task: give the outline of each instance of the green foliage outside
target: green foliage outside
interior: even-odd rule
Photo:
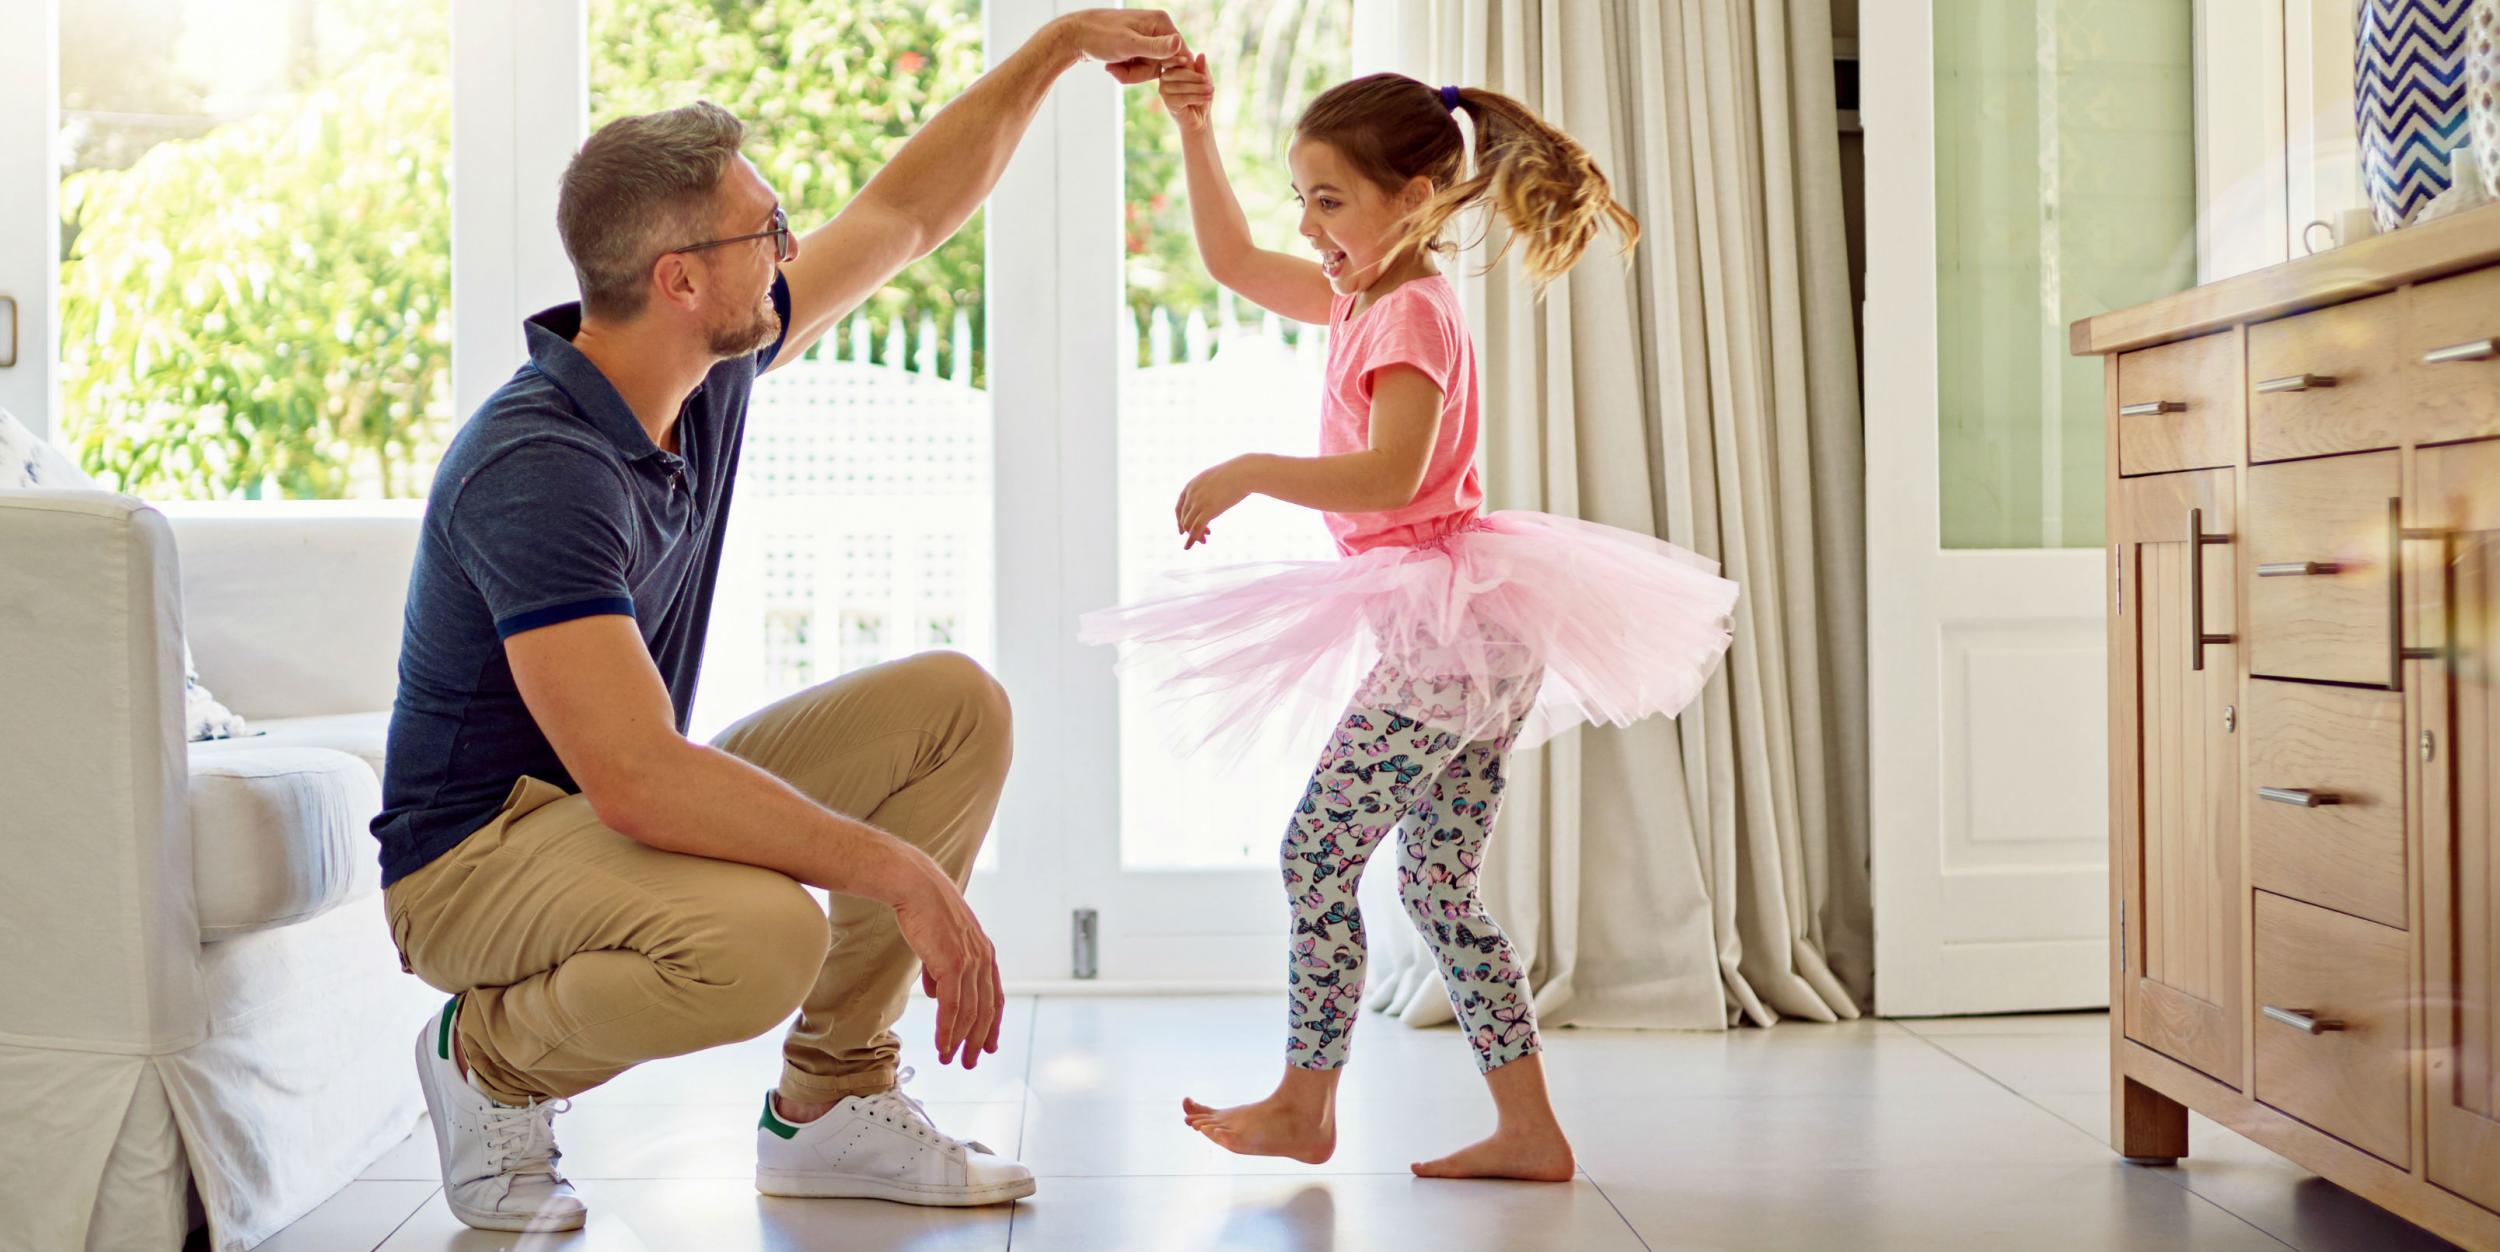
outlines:
[[[227,498],[421,495],[448,429],[449,259],[447,35],[440,6],[389,6],[385,20],[399,24],[301,92],[292,108],[262,112],[191,138],[152,145],[125,169],[84,169],[63,180],[64,258],[61,276],[63,443],[84,468],[109,484],[160,497]]]

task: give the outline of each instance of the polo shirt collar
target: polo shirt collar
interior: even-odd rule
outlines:
[[[618,392],[595,364],[575,347],[573,341],[581,326],[582,308],[577,301],[545,310],[525,320],[525,335],[532,364],[571,399],[579,413],[630,461],[656,455],[673,460],[673,456],[657,446]]]

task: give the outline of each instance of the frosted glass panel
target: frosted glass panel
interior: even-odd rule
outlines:
[[[2192,286],[2195,272],[2191,7],[2172,0],[1935,0],[1941,534],[1946,548],[2098,547],[2104,536],[2102,362],[2067,353],[2069,322]]]

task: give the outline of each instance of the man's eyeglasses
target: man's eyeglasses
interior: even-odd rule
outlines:
[[[731,244],[766,238],[774,238],[776,250],[776,262],[785,264],[794,259],[796,251],[794,235],[789,226],[785,211],[777,206],[773,212],[770,227],[766,230],[749,234],[701,242],[671,250],[672,253],[689,253]]]

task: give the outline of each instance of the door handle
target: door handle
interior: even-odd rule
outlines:
[[[2261,787],[2257,789],[2260,798],[2269,801],[2308,808],[2338,805],[2342,803],[2341,795],[2330,792],[2317,792],[2302,788]]]
[[[2409,540],[2432,541],[2445,539],[2445,532],[2437,529],[2406,529],[2402,523],[2402,502],[2400,497],[2390,497],[2388,501],[2389,549],[2389,595],[2391,662],[2389,690],[2403,690],[2403,663],[2408,660],[2436,660],[2443,656],[2442,650],[2434,648],[2407,648],[2403,641],[2403,543]]]
[[[2331,388],[2337,385],[2337,378],[2332,375],[2302,373],[2262,380],[2255,384],[2254,390],[2260,393],[2276,393],[2299,392],[2320,388]]]
[[[2204,566],[2202,551],[2207,544],[2229,544],[2232,537],[2226,534],[2210,535],[2203,531],[2201,507],[2190,510],[2188,543],[2191,561],[2190,613],[2192,670],[2201,671],[2205,668],[2204,650],[2207,645],[2228,644],[2235,642],[2235,636],[2230,634],[2209,634],[2204,627],[2204,607],[2202,590]]]
[[[2151,416],[2170,413],[2186,412],[2188,406],[2184,402],[2167,400],[2153,401],[2121,406],[2118,414],[2123,417]]]

